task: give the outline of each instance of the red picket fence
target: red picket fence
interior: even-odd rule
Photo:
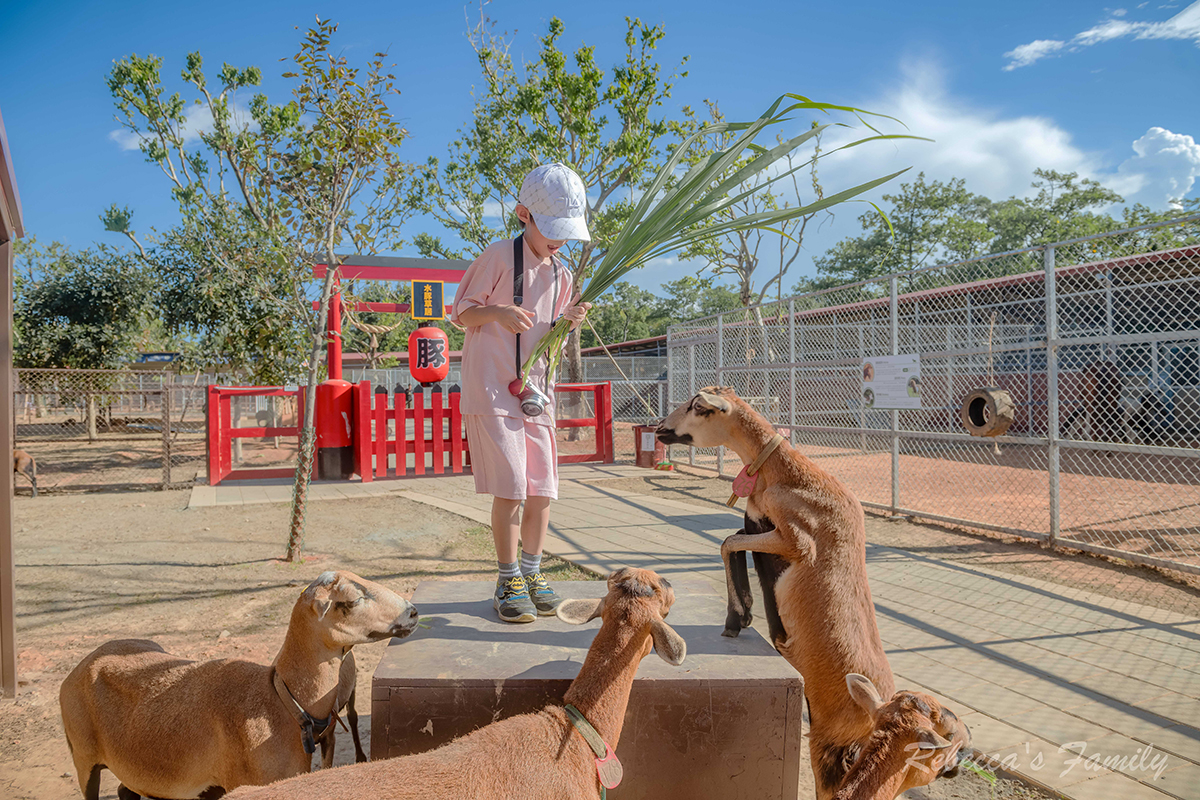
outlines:
[[[210,385],[208,389],[207,416],[208,448],[207,456],[209,485],[215,486],[225,480],[253,479],[291,477],[295,475],[295,467],[236,469],[232,468],[232,441],[238,438],[256,438],[281,436],[296,437],[298,442],[303,420],[305,391],[303,387],[296,389],[285,389],[281,387],[234,387]],[[231,400],[236,397],[296,397],[297,425],[280,427],[232,427]]]
[[[419,391],[412,394],[412,408],[405,408],[403,393],[391,397],[384,391],[373,392],[368,381],[363,381],[354,388],[355,424],[354,441],[357,470],[365,483],[377,478],[456,474],[469,471],[470,461],[469,449],[459,408],[460,394],[456,386],[445,392],[439,385],[430,393],[427,406],[425,393]],[[611,388],[608,383],[593,384],[565,384],[555,387],[559,396],[565,393],[592,393],[594,417],[557,420],[558,429],[589,427],[595,430],[596,451],[591,454],[560,455],[559,463],[603,462],[612,463],[615,459],[612,434]],[[413,466],[408,466],[408,454],[413,455]]]

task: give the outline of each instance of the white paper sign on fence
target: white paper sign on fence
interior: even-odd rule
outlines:
[[[893,356],[877,356],[864,359],[862,366],[862,388],[860,401],[866,408],[887,409],[921,409],[920,359],[917,353]]]

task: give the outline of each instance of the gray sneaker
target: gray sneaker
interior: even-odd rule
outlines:
[[[553,616],[562,600],[549,586],[543,574],[539,571],[523,577],[531,600],[536,609],[539,616]]]
[[[535,621],[538,612],[530,598],[525,581],[521,575],[506,579],[498,579],[494,599],[494,607],[499,617],[503,621],[513,623],[530,623]]]

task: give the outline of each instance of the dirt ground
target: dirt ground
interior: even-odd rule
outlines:
[[[268,663],[281,643],[290,610],[298,591],[325,568],[344,568],[383,582],[408,596],[421,579],[480,580],[495,574],[489,534],[466,519],[396,497],[311,504],[303,564],[280,563],[288,511],[286,504],[186,510],[187,492],[18,497],[16,509],[17,617],[21,687],[0,740],[0,797],[16,800],[67,800],[80,795],[62,732],[56,693],[63,678],[81,658],[105,640],[126,637],[153,638],[171,652],[193,659],[237,657]],[[916,532],[883,543],[925,551],[938,558],[980,558],[998,569],[1038,568],[1031,552],[1006,557],[1010,545],[925,526],[903,526]],[[1044,796],[1009,780],[993,784],[981,776],[968,774],[910,793],[910,797],[974,800]],[[608,484],[631,491],[680,493],[721,503],[728,483],[678,474],[660,474]],[[360,685],[367,686],[386,643],[356,647]],[[589,578],[563,561],[550,560],[546,566],[552,580]],[[359,692],[358,705],[363,742],[369,742],[370,694]],[[350,736],[340,735],[337,764],[353,761]],[[116,781],[105,771],[101,797],[115,798]],[[805,759],[801,798],[810,796],[811,783]]]

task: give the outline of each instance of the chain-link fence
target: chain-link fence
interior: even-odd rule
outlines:
[[[29,453],[36,460],[39,491],[89,491],[102,489],[175,488],[190,487],[205,458],[205,391],[213,376],[178,376],[165,371],[46,369],[17,369],[14,396],[15,447]],[[26,491],[23,478],[17,477],[18,491]]]
[[[804,452],[846,483],[867,507],[1035,538],[1143,563],[1200,574],[1200,242],[1200,218],[1193,218],[889,276],[672,326],[668,335],[670,405],[674,407],[708,384],[728,385],[787,433]],[[960,422],[960,405],[972,389],[995,386],[1010,392],[1017,411],[1007,434],[995,440],[969,436]],[[918,399],[911,408],[881,409],[866,379],[873,376],[872,358],[919,354],[919,380],[908,388]],[[721,450],[695,450],[687,455],[691,463],[730,473],[741,467]]]

